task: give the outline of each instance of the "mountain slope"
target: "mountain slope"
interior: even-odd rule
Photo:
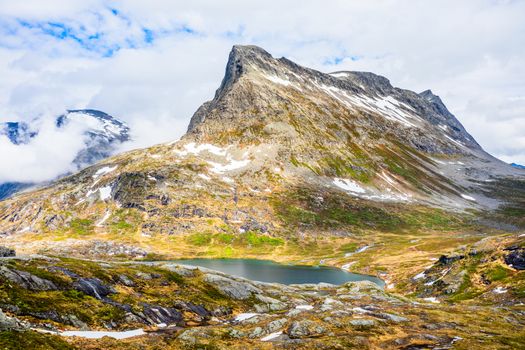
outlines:
[[[70,110],[56,119],[56,125],[57,129],[66,129],[71,124],[76,124],[84,129],[85,145],[83,149],[79,151],[72,163],[78,170],[95,163],[114,154],[117,146],[130,140],[129,131],[129,127],[118,119],[100,111],[87,109],[85,110]],[[5,123],[0,123],[0,135],[5,135],[14,145],[21,145],[30,143],[32,139],[38,135],[39,131],[31,125],[23,122],[9,122]],[[0,200],[4,199],[15,193],[39,184],[16,182],[7,182],[5,183],[0,183]]]
[[[219,256],[267,256],[280,260],[308,256],[313,260],[341,252],[332,248],[346,243],[363,244],[383,234],[474,229],[478,218],[505,208],[497,218],[490,217],[490,222],[507,219],[506,214],[518,212],[524,198],[523,172],[497,160],[484,152],[437,97],[429,92],[417,93],[392,87],[387,79],[370,73],[354,72],[323,73],[300,66],[284,58],[276,59],[262,49],[252,46],[235,46],[230,55],[224,78],[213,100],[203,104],[192,117],[187,133],[180,141],[118,155],[30,194],[22,194],[0,204],[0,232],[11,240],[32,240],[31,249],[78,251],[78,245],[97,239],[124,241],[157,252],[174,256],[204,254]],[[69,246],[61,241],[65,238],[75,239]],[[328,237],[342,241],[334,245]]]

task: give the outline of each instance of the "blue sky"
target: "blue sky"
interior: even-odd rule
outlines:
[[[368,1],[333,0],[329,1],[202,1],[34,0],[16,1],[0,0],[0,121],[39,119],[42,123],[67,109],[96,108],[117,116],[128,122],[135,133],[133,147],[140,147],[175,139],[182,135],[192,114],[201,103],[212,97],[222,78],[229,50],[233,44],[257,44],[277,57],[285,56],[301,64],[327,72],[341,70],[366,70],[386,76],[394,85],[419,92],[429,88],[438,94],[485,149],[504,160],[525,163],[525,28],[525,2],[488,0],[470,1],[435,0],[421,1],[388,0]],[[21,164],[22,172],[30,172],[43,164]],[[35,158],[50,163],[54,155],[39,154]],[[7,157],[15,151],[2,147],[0,156]],[[65,145],[55,141],[55,149],[64,149]],[[12,156],[13,166],[21,155]]]

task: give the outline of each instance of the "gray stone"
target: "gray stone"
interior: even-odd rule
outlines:
[[[288,321],[286,318],[282,318],[275,320],[268,323],[266,327],[266,329],[268,333],[272,333],[277,331],[283,328],[284,326]]]
[[[249,337],[252,338],[258,338],[265,334],[263,328],[258,326],[259,327],[254,328],[254,330],[250,333]]]
[[[396,323],[408,322],[410,320],[406,318],[398,315],[387,313],[380,313],[376,315],[378,316],[389,321]]]
[[[308,320],[302,321],[294,321],[288,328],[286,332],[290,338],[301,338],[316,337],[321,335],[325,333],[326,329],[322,326],[312,321]]]
[[[81,278],[72,284],[75,289],[93,297],[100,300],[106,297],[110,294],[116,293],[116,291],[110,286],[105,285],[100,279],[96,278]]]
[[[170,271],[174,272],[182,276],[187,277],[194,277],[195,275],[195,270],[197,270],[197,268],[196,267],[192,267],[180,265],[167,264],[169,265],[164,265],[164,269],[165,268]]]
[[[118,279],[120,283],[126,286],[130,287],[134,287],[136,285],[130,278],[125,275],[119,275]]]
[[[22,328],[19,322],[15,318],[9,317],[8,316],[4,314],[2,310],[0,310],[0,331],[21,329]]]
[[[381,292],[379,293],[384,293],[383,288],[376,284],[370,281],[358,281],[348,282],[343,285],[348,290],[353,293],[370,293],[370,292],[374,293]]]
[[[58,289],[56,285],[51,281],[39,277],[24,271],[11,270],[4,266],[0,266],[0,276],[26,289],[37,291],[56,290]]]
[[[278,311],[282,310],[287,309],[287,305],[284,303],[276,299],[266,296],[258,294],[255,295],[256,298],[267,306],[268,311]],[[260,312],[265,312],[263,311],[257,311]]]
[[[204,281],[212,285],[218,289],[222,293],[234,299],[239,300],[245,300],[249,298],[254,294],[261,294],[262,292],[259,288],[255,287],[248,282],[244,282],[234,280],[230,278],[214,274],[208,273],[204,277]]]
[[[350,321],[350,324],[355,327],[360,328],[367,328],[375,326],[376,323],[375,320],[371,319],[355,319]]]
[[[16,256],[16,253],[14,249],[12,249],[2,246],[0,246],[0,257],[12,257]]]
[[[231,329],[230,329],[228,333],[230,337],[235,338],[242,338],[246,336],[246,335],[243,331],[233,328]]]
[[[166,307],[144,303],[142,305],[143,309],[141,313],[136,314],[143,319],[146,324],[154,325],[164,323],[168,325],[174,324],[177,325],[183,325],[183,317],[181,312],[174,308]]]

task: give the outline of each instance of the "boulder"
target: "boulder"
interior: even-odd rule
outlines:
[[[110,294],[116,293],[116,291],[111,287],[104,284],[100,279],[96,278],[81,278],[72,284],[75,289],[82,292],[87,295],[89,295],[97,299],[101,300],[106,297]]]
[[[12,257],[16,256],[16,253],[14,249],[12,249],[2,246],[0,246],[0,257]]]
[[[268,333],[273,333],[283,328],[284,326],[288,321],[286,318],[282,318],[269,322],[265,328]]]
[[[245,337],[246,335],[242,330],[238,330],[238,329],[233,328],[229,330],[228,334],[230,337],[238,339],[239,338]]]
[[[380,313],[374,316],[377,316],[390,321],[394,323],[398,323],[407,322],[410,320],[406,318],[398,315],[387,313]]]
[[[196,274],[197,267],[192,266],[188,266],[171,264],[167,264],[162,266],[168,270],[176,273],[182,276],[187,277],[194,277]]]
[[[346,288],[349,292],[354,293],[360,293],[379,292],[383,292],[383,288],[375,283],[370,281],[364,280],[362,281],[356,281],[344,283],[342,287]]]
[[[230,278],[215,274],[208,273],[204,275],[204,281],[210,284],[218,289],[222,293],[234,299],[239,300],[245,300],[249,298],[254,294],[261,294],[262,292],[260,289],[247,282],[243,281],[234,280]]]
[[[169,325],[171,324],[182,325],[184,324],[183,316],[177,309],[173,308],[154,305],[144,303],[142,304],[143,310],[141,313],[136,313],[136,315],[142,318],[147,324],[151,325],[155,325],[163,323]]]
[[[512,252],[507,255],[506,255],[504,259],[506,264],[513,267],[514,269],[521,270],[525,270],[525,249],[516,249],[511,251]]]
[[[59,288],[51,281],[39,277],[25,271],[11,270],[4,266],[0,266],[0,276],[26,289],[37,291],[55,290]]]
[[[298,338],[302,338],[317,337],[322,335],[327,331],[324,327],[312,321],[308,320],[301,321],[295,321],[290,325],[286,331],[286,333],[291,339]]]
[[[2,310],[0,310],[0,331],[21,329],[22,327],[21,325],[16,318],[8,317],[8,316],[4,314]]]
[[[124,275],[119,275],[118,278],[118,282],[128,287],[133,287],[136,285],[128,276]]]
[[[287,305],[284,303],[274,298],[258,294],[257,295],[256,293],[255,298],[261,302],[263,304],[256,304],[255,307],[256,311],[260,313],[268,312],[273,311],[279,311],[287,309]]]
[[[351,325],[357,328],[369,328],[375,326],[376,323],[375,320],[371,319],[353,319],[355,320],[351,320],[350,323]]]
[[[448,265],[451,263],[465,258],[465,256],[463,255],[457,255],[448,257],[444,255],[441,255],[438,261],[439,264],[444,265]]]

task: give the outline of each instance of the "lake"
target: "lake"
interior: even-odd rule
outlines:
[[[199,266],[219,271],[224,273],[257,281],[274,283],[289,284],[318,283],[323,282],[339,285],[351,281],[361,281],[366,280],[371,281],[383,287],[385,283],[379,278],[372,276],[352,273],[333,267],[282,264],[267,260],[247,259],[186,259],[182,260],[175,260],[171,262],[187,265]]]

